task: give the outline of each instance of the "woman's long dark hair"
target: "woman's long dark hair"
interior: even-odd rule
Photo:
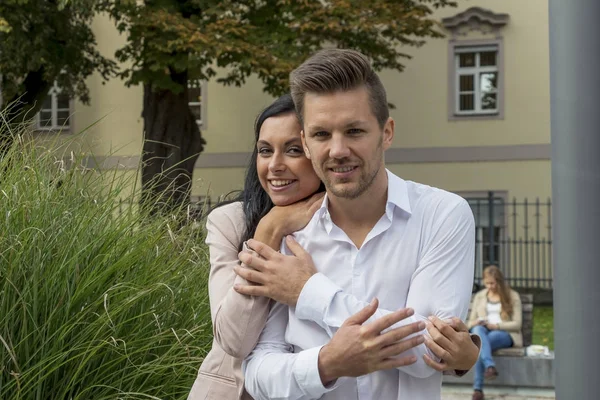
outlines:
[[[259,222],[274,206],[267,192],[262,187],[258,175],[256,163],[258,155],[258,150],[256,144],[258,142],[261,128],[266,119],[272,117],[295,113],[295,107],[291,95],[287,94],[280,97],[262,111],[256,119],[254,126],[255,139],[253,150],[245,176],[244,188],[234,199],[217,204],[215,208],[232,202],[241,201],[243,204],[243,208],[245,219],[245,232],[242,243],[247,240],[253,237]]]

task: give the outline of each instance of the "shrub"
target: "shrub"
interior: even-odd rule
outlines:
[[[82,156],[71,153],[67,160],[56,156],[68,146],[59,146],[49,152],[20,135],[0,162],[0,399],[182,399],[187,396],[203,357],[209,348],[212,338],[207,289],[208,262],[201,229],[194,228],[182,218],[171,216],[151,217],[138,207],[122,207],[136,202],[134,185],[138,177],[115,170],[99,171],[82,167]]]

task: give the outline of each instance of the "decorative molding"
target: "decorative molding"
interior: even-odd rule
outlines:
[[[550,160],[551,156],[551,144],[526,144],[524,145],[486,146],[442,147],[412,148],[390,148],[386,153],[385,159],[387,164],[420,163],[439,163],[472,162],[515,161],[540,160]]]
[[[385,158],[387,164],[434,163],[479,162],[550,160],[551,156],[551,144],[526,144],[524,145],[483,146],[439,147],[409,148],[391,148],[386,151]],[[250,159],[251,153],[239,152],[235,153],[209,153],[201,154],[194,168],[246,168]],[[140,156],[107,156],[103,157],[87,157],[83,165],[89,168],[109,169],[114,168],[128,170],[138,168],[140,161]]]
[[[494,197],[502,199],[506,204],[509,200],[508,190],[504,189],[498,189],[500,190],[492,189],[485,190],[469,191],[458,190],[452,192],[457,194],[466,199],[485,199],[489,198],[489,193],[490,191],[494,193]]]
[[[507,24],[509,20],[509,14],[501,13],[495,13],[490,10],[484,9],[480,7],[472,7],[451,17],[443,18],[442,25],[452,33],[453,39],[457,36],[464,36],[472,31],[478,31],[484,34],[497,34],[499,30]]]

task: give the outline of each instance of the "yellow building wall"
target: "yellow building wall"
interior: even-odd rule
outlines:
[[[206,153],[249,152],[254,144],[254,122],[256,117],[262,109],[269,105],[275,99],[262,91],[262,83],[256,76],[251,76],[243,87],[230,86],[226,87],[218,83],[213,79],[208,82],[207,95],[207,128],[201,132],[207,143],[205,149]]]
[[[393,146],[397,148],[423,148],[536,144],[548,144],[550,140],[548,40],[548,10],[546,0],[474,0],[459,2],[459,7],[436,11],[436,18],[448,17],[475,6],[510,15],[509,23],[500,30],[504,42],[505,100],[505,116],[503,120],[448,120],[448,38],[429,40],[423,47],[405,49],[414,57],[406,62],[405,72],[384,71],[380,74],[388,91],[388,98],[396,107],[391,113],[397,128]],[[142,146],[142,88],[138,86],[127,88],[121,80],[113,79],[103,85],[100,76],[95,75],[88,80],[91,96],[91,106],[75,103],[72,133],[86,131],[83,147],[98,157],[118,157],[139,156]],[[532,161],[427,163],[399,164],[397,158],[389,168],[406,178],[456,191],[508,190],[511,196],[548,196],[550,192],[550,160]],[[274,99],[262,91],[262,83],[252,75],[243,87],[224,87],[213,79],[207,84],[207,127],[202,133],[207,142],[205,153],[227,157],[227,153],[250,153],[253,142],[253,126],[256,115]],[[242,188],[245,168],[209,168],[196,168],[193,189],[194,195],[205,195],[209,190],[212,197]],[[110,57],[126,42],[106,16],[98,16],[93,23],[100,52]],[[466,40],[487,37],[475,32],[468,35]]]
[[[430,163],[396,164],[388,165],[388,169],[404,179],[418,182],[458,193],[462,193],[482,191],[507,191],[510,200],[514,197],[520,200],[526,198],[533,199],[537,197],[544,201],[551,196],[550,161],[537,160],[535,161],[483,162],[469,163]]]
[[[506,13],[510,15],[509,23],[499,30],[504,42],[505,90],[505,120],[448,120],[448,46],[449,38],[430,40],[421,48],[405,50],[414,57],[406,62],[406,69],[401,73],[386,71],[380,74],[388,92],[388,100],[397,107],[390,112],[397,124],[396,147],[467,146],[549,143],[550,137],[548,10],[547,0],[479,0],[475,1],[459,1],[459,8],[447,8],[435,13],[441,18],[452,16],[474,6],[489,9],[496,13]],[[482,39],[495,37],[474,32],[466,37],[459,37],[458,40]]]
[[[213,202],[217,200],[219,196],[243,189],[243,184],[246,168],[197,168],[194,172],[194,180],[191,193],[195,196],[209,196]]]
[[[71,132],[78,134],[84,131],[84,142],[86,150],[97,156],[126,156],[140,154],[142,145],[142,88],[138,86],[126,88],[122,79],[114,78],[103,84],[102,79],[98,74],[94,74],[86,82],[90,91],[90,97],[91,101],[89,106],[76,102],[74,107],[73,122]],[[94,19],[92,27],[96,35],[98,49],[100,53],[112,59],[116,50],[125,44],[125,37],[119,34],[111,20],[105,15],[99,15]]]

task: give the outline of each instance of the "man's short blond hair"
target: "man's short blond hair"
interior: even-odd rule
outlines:
[[[382,129],[389,117],[389,113],[386,92],[379,78],[373,69],[367,57],[359,52],[348,49],[325,49],[319,51],[304,62],[290,74],[290,84],[291,94],[300,120],[303,124],[304,100],[306,93],[334,93],[340,91],[349,91],[363,86],[367,87],[372,112],[376,117]]]

